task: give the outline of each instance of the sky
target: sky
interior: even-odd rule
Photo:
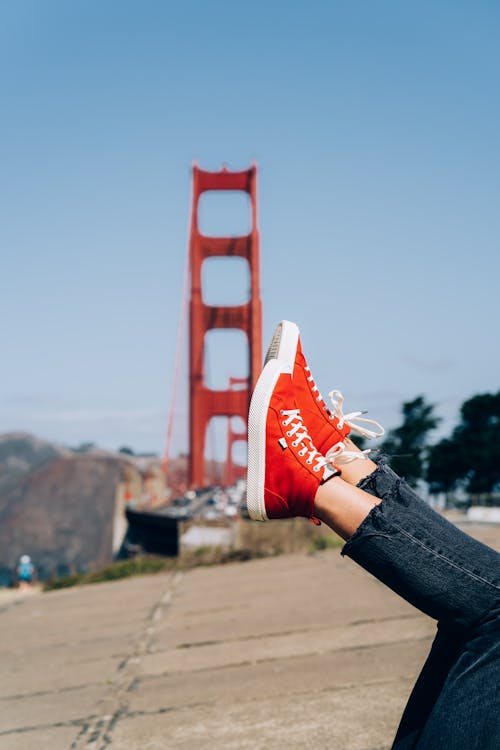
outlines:
[[[500,388],[499,306],[500,256],[500,6],[491,0],[377,0],[290,2],[256,0],[252,3],[140,0],[0,1],[0,260],[0,432],[23,430],[72,446],[89,441],[113,449],[126,445],[138,451],[163,452],[173,376],[190,214],[192,162],[207,170],[243,169],[257,162],[264,342],[283,317],[297,323],[314,377],[325,395],[334,386],[344,392],[347,409],[365,409],[388,428],[398,425],[401,403],[424,393],[443,421],[435,437],[450,432],[465,398]],[[221,196],[202,205],[200,220],[208,233],[238,234],[248,217],[240,196]],[[209,344],[210,384],[222,386],[230,375],[244,374],[244,348],[237,333]],[[226,304],[245,291],[245,275],[236,262],[206,268],[207,295]],[[173,453],[187,449],[186,359],[184,354],[174,421]]]

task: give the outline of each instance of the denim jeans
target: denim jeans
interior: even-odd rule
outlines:
[[[415,494],[413,490],[382,462],[375,472],[358,484],[362,489],[381,499],[343,548],[342,554],[348,556],[417,608],[438,621],[437,634],[426,662],[410,696],[391,750],[500,750],[500,554],[468,536],[435,512]]]

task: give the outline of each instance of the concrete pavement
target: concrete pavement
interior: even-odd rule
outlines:
[[[18,598],[0,598],[0,747],[4,750],[154,750],[241,749],[292,750],[339,748],[346,750],[379,750],[389,747],[412,684],[426,656],[436,625],[334,550],[312,555],[298,554],[172,574],[163,574]],[[500,527],[469,527],[471,532],[499,548]]]

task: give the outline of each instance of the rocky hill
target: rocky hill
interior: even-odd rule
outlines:
[[[56,444],[19,431],[0,435],[0,503],[3,495],[21,481],[30,471],[43,464],[60,457],[70,455],[71,451]]]
[[[129,489],[135,502],[150,502],[154,484],[156,503],[164,501],[165,487],[163,477],[156,488],[154,477],[160,473],[160,460],[152,456],[137,456],[130,451],[115,453],[97,448],[90,443],[73,450],[25,433],[0,434],[0,586],[10,583],[20,555],[30,553],[41,579],[102,566],[112,560],[113,533],[118,485]],[[168,462],[167,482],[172,498],[181,495],[188,487],[188,456],[183,455]],[[223,475],[223,465],[211,460],[206,467],[207,475],[215,485]]]
[[[0,437],[0,583],[7,583],[20,555],[26,553],[31,554],[41,578],[102,565],[110,561],[112,556],[112,535],[116,488],[130,462],[125,456],[103,452],[80,454],[23,433],[11,433]]]

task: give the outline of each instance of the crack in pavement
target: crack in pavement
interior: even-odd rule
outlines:
[[[104,750],[111,744],[113,731],[118,722],[128,714],[130,694],[139,685],[138,668],[142,656],[149,652],[155,635],[155,624],[161,620],[171,603],[174,592],[183,576],[182,572],[176,572],[169,577],[167,587],[162,593],[158,601],[153,605],[140,633],[133,644],[133,649],[131,654],[120,662],[115,673],[116,678],[98,704],[104,708],[103,712],[97,716],[83,728],[70,746],[70,750]]]

